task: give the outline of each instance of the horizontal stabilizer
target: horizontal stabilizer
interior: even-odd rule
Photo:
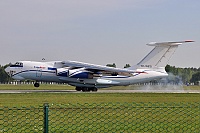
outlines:
[[[191,40],[185,40],[187,41],[182,41],[168,42],[151,42],[146,45],[153,46],[174,46],[184,44],[182,43],[195,42]]]

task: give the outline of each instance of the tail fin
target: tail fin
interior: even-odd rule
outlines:
[[[165,67],[178,46],[179,45],[183,44],[181,43],[193,42],[195,41],[187,40],[189,41],[185,41],[169,42],[162,42],[160,43],[152,42],[146,45],[153,46],[155,46],[153,50],[138,63],[134,68],[144,68],[161,67]]]

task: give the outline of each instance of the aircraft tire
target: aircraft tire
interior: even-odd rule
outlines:
[[[36,82],[35,84],[34,82],[34,87],[39,87],[40,85],[40,84]]]
[[[92,91],[97,92],[98,89],[94,87],[93,89],[92,87]]]
[[[76,87],[76,91],[81,91],[83,89],[80,87]]]
[[[88,89],[90,88],[84,87],[82,89],[83,92],[87,92],[91,90]]]
[[[93,91],[93,88],[88,88],[88,91]]]

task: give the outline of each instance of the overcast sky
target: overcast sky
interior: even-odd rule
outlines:
[[[144,44],[151,42],[173,41],[188,40],[195,40],[195,43],[184,44],[179,47],[169,62],[169,64],[179,67],[200,67],[200,0],[0,0],[0,64],[4,65],[8,63],[23,60],[30,60],[41,61],[44,57],[46,61],[63,60],[73,60],[97,64],[104,65],[111,63],[116,63],[118,67],[122,67],[128,63],[133,65],[139,62],[152,48]]]

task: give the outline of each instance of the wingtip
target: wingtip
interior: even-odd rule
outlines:
[[[196,42],[193,40],[185,40],[185,42]]]

